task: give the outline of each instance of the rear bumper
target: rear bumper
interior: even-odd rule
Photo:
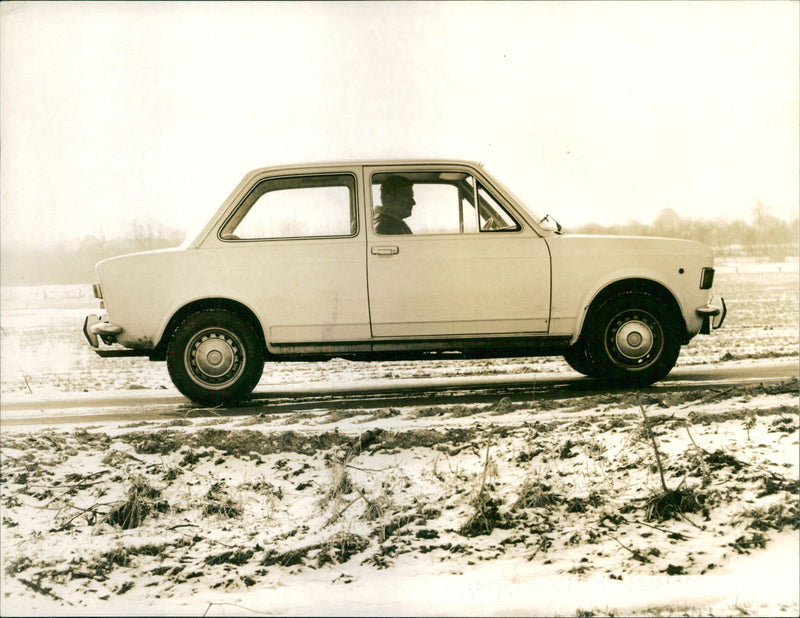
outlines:
[[[696,314],[703,318],[703,323],[700,332],[702,334],[710,334],[711,331],[720,328],[723,324],[727,314],[727,305],[722,297],[717,296],[712,298],[709,303],[696,309]]]
[[[116,344],[116,337],[124,330],[121,326],[109,323],[105,317],[98,316],[95,314],[86,315],[83,326],[83,333],[93,351],[102,357],[145,356],[149,355],[150,352],[143,350],[108,348],[101,347],[100,341],[108,345]]]
[[[116,336],[120,334],[124,329],[120,326],[109,323],[106,318],[91,314],[86,316],[83,326],[83,333],[92,348],[99,348],[100,344],[99,339],[102,338],[105,343],[110,344],[116,342]]]

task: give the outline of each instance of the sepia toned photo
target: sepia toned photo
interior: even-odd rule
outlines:
[[[4,616],[796,616],[800,611],[800,39],[798,2],[1,2],[0,17],[0,613]]]

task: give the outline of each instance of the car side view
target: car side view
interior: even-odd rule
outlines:
[[[106,313],[87,316],[82,329],[93,350],[105,357],[142,355],[166,363],[173,383],[187,398],[202,404],[231,404],[249,397],[263,373],[265,362],[340,359],[369,360],[562,355],[577,372],[622,386],[648,385],[665,377],[673,367],[683,344],[722,325],[726,310],[723,299],[710,296],[714,275],[712,248],[698,242],[658,238],[582,236],[566,234],[549,215],[542,218],[529,213],[507,189],[477,164],[463,161],[410,160],[308,165],[259,169],[248,174],[195,238],[179,248],[126,255],[99,262],[94,292]]]

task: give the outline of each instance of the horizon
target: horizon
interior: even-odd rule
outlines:
[[[88,233],[84,235],[58,239],[45,246],[34,246],[34,250],[48,251],[54,247],[78,247],[85,242],[98,242],[123,243],[127,241],[146,240],[171,240],[180,237],[175,243],[176,247],[190,240],[200,232],[202,225],[194,230],[187,230],[165,224],[154,218],[138,218],[130,221],[130,228],[103,235]],[[587,233],[585,229],[597,227],[601,229],[633,227],[646,229],[658,227],[657,217],[672,209],[663,209],[652,221],[647,222],[634,218],[619,222],[605,223],[590,221],[569,227],[564,227],[564,233]],[[677,217],[676,224],[708,225],[716,229],[739,222],[749,226],[755,226],[756,222],[741,218],[731,219],[683,216],[673,212]],[[31,243],[20,239],[11,239],[0,244],[0,253],[18,252],[23,247],[27,250],[31,250]],[[766,215],[781,225],[800,231],[800,214],[791,219],[786,219],[775,216],[767,209]],[[149,233],[141,231],[149,229]],[[800,240],[796,244],[800,245]]]
[[[194,230],[188,230],[165,224],[154,218],[138,218],[130,221],[134,224],[154,226],[155,233],[148,235],[137,234],[129,229],[121,229],[109,234],[102,235],[90,233],[84,235],[57,239],[49,243],[56,246],[77,245],[87,241],[96,241],[101,240],[114,242],[148,238],[159,239],[165,235],[177,237],[178,233],[182,235],[182,239],[179,244],[191,239],[200,232],[202,225]],[[623,221],[608,223],[602,223],[598,221],[587,221],[563,230],[569,234],[573,230],[582,230],[588,227],[598,227],[603,228],[640,226],[646,228],[656,226],[656,220],[659,215],[670,209],[665,209],[655,215],[654,219],[648,222],[633,218]],[[748,225],[753,223],[747,219],[741,218],[731,219],[682,216],[678,214],[678,222],[685,223],[719,225],[730,224],[738,221]],[[0,253],[8,248],[19,249],[18,245],[30,246],[30,241],[21,239],[10,239],[0,244]],[[791,220],[775,216],[776,221],[786,226],[800,229],[800,215],[796,215]],[[49,249],[44,245],[41,249]],[[213,211],[209,216],[213,216]]]

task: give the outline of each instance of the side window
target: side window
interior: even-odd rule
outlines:
[[[487,190],[470,175],[462,172],[425,171],[421,172],[381,173],[373,174],[371,181],[373,210],[373,224],[375,232],[380,235],[414,234],[419,235],[442,234],[472,234],[480,232],[515,231],[520,229],[519,225]]]
[[[267,179],[257,184],[220,231],[220,237],[224,240],[246,240],[315,237],[348,236],[357,233],[355,198],[355,181],[354,176],[344,174]]]
[[[480,228],[482,232],[518,231],[520,227],[519,225],[482,185],[478,182],[478,196],[480,219]]]
[[[470,175],[458,172],[410,172],[406,173],[375,173],[372,178],[373,223],[376,233],[384,235],[401,234],[446,234],[475,233],[478,228],[476,212],[474,206],[474,180]]]

